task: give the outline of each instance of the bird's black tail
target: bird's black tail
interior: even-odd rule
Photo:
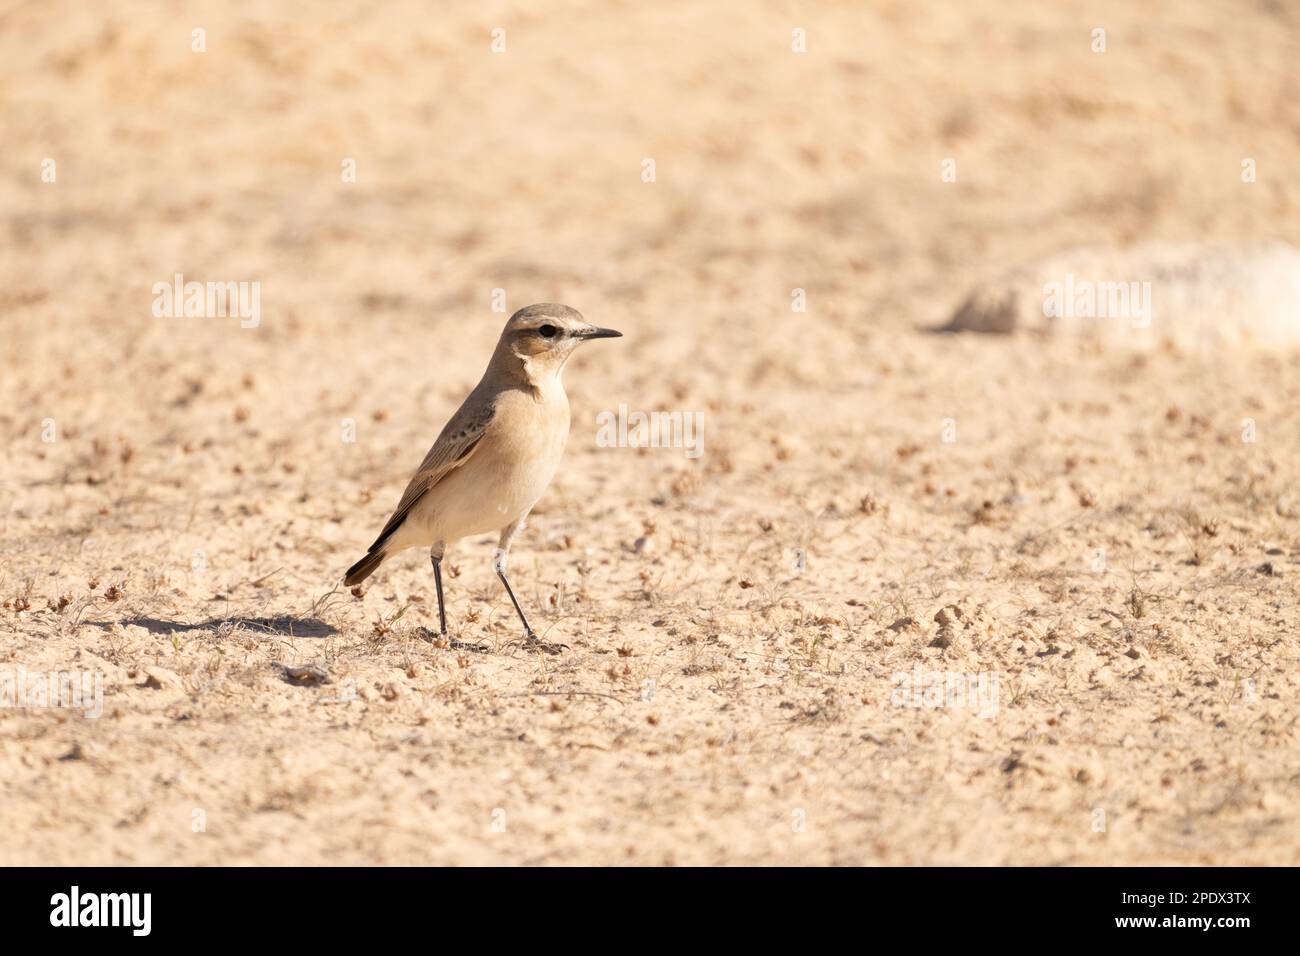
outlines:
[[[382,563],[386,556],[383,550],[377,550],[369,553],[347,570],[344,580],[345,586],[352,586],[360,583],[372,574]]]

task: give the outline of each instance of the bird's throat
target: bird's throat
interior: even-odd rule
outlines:
[[[564,399],[565,395],[562,383],[563,362],[557,363],[552,360],[540,359],[536,357],[524,358],[522,365],[523,376],[536,402],[541,403]]]

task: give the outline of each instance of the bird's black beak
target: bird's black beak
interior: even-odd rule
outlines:
[[[596,327],[584,332],[578,333],[577,337],[584,340],[591,339],[621,337],[622,333],[612,329]]]

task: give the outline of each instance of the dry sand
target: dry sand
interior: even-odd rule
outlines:
[[[1300,357],[1286,352],[1159,350],[1142,356],[1020,336],[929,335],[978,281],[1073,244],[1300,239],[1300,15],[1286,3],[822,4],[478,3],[435,13],[427,3],[67,3],[5,4],[0,15],[4,254],[0,267],[0,674],[61,670],[103,675],[103,715],[51,707],[0,709],[0,863],[124,864],[451,863],[1167,864],[1300,863],[1300,743],[1297,739],[1300,548]],[[566,373],[575,418],[564,467],[514,551],[514,580],[545,636],[572,646],[558,659],[510,650],[517,623],[491,572],[492,538],[464,542],[450,557],[449,608],[457,639],[486,651],[439,647],[427,556],[408,552],[352,596],[336,582],[368,544],[437,431],[478,377],[505,316],[491,310],[496,287],[513,309],[535,301],[565,301],[628,337],[587,346]],[[261,321],[155,318],[151,288],[179,272],[196,281],[260,281]],[[595,416],[619,407],[704,413],[704,452],[599,447]],[[972,675],[997,697],[900,705],[898,674]],[[319,667],[328,683],[290,681],[284,667]],[[791,29],[807,30],[807,53],[791,52]]]

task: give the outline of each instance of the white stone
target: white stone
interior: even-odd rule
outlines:
[[[1006,334],[1020,332],[1089,340],[1110,348],[1150,349],[1168,344],[1186,350],[1209,350],[1241,346],[1278,349],[1300,346],[1300,250],[1279,241],[1260,241],[1209,244],[1150,242],[1123,249],[1089,245],[1055,253],[971,291],[941,331],[970,331]]]

